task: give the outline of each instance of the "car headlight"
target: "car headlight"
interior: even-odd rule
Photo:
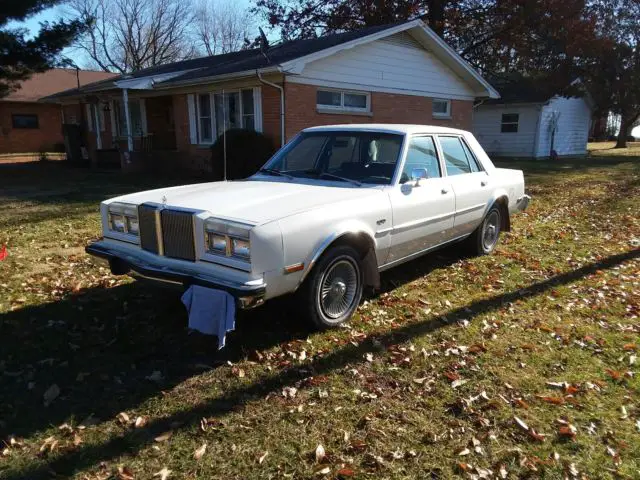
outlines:
[[[245,224],[234,222],[229,222],[214,218],[210,218],[205,221],[205,243],[207,252],[213,254],[236,258],[250,262],[251,253],[249,235],[251,226]]]
[[[137,207],[134,205],[118,203],[113,203],[108,206],[108,226],[111,231],[119,233],[123,233],[135,236],[139,236],[139,227],[137,211]]]

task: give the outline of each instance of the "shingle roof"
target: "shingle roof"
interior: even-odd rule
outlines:
[[[268,48],[265,56],[259,48],[181,61],[159,66],[147,68],[127,75],[121,75],[77,89],[77,87],[53,96],[54,98],[107,90],[116,88],[115,81],[160,75],[183,71],[187,72],[167,80],[161,81],[155,85],[167,85],[180,82],[196,81],[201,78],[208,78],[213,76],[236,73],[274,66],[289,61],[388,29],[393,28],[406,22],[398,23],[369,27],[354,31],[329,35],[317,38],[289,41],[274,45]]]
[[[1,99],[2,101],[25,102],[34,102],[43,97],[55,94],[69,89],[76,88],[78,82],[77,71],[74,69],[63,69],[59,68],[36,74],[21,83],[19,89],[5,97]],[[107,72],[97,71],[79,70],[79,76],[80,86],[85,85],[109,78],[113,78],[115,74]]]
[[[488,79],[491,84],[502,96],[498,99],[490,99],[483,102],[486,104],[504,104],[527,103],[540,103],[545,102],[551,98],[556,92],[550,91],[548,83],[534,78],[525,77],[519,74],[508,74],[502,76]]]

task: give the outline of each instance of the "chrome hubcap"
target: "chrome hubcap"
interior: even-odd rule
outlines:
[[[337,261],[327,270],[321,283],[320,298],[320,306],[324,315],[329,318],[334,319],[342,317],[352,306],[356,296],[358,284],[358,274],[355,266],[348,260],[343,259]]]
[[[483,227],[483,245],[484,249],[488,251],[493,249],[498,240],[499,232],[500,219],[498,211],[492,211],[485,220]]]

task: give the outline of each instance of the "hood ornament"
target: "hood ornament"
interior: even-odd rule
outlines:
[[[163,195],[162,198],[162,202],[165,206],[167,203],[167,199],[166,195]]]

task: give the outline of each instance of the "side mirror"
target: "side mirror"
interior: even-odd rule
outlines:
[[[428,173],[426,169],[424,168],[413,168],[411,171],[411,179],[416,181],[415,186],[416,187],[420,186],[419,181],[421,180],[419,179],[424,179],[428,178]]]

